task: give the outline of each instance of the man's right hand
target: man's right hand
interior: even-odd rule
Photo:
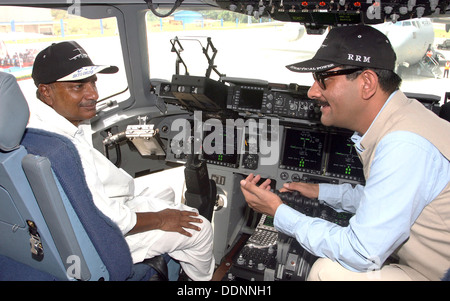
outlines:
[[[319,184],[308,183],[298,182],[293,182],[291,183],[284,183],[282,189],[281,187],[280,192],[294,191],[298,191],[299,192],[304,196],[311,199],[318,198],[319,192]]]
[[[193,211],[183,211],[172,209],[166,209],[157,213],[160,215],[161,222],[159,228],[164,231],[175,232],[191,237],[193,235],[184,229],[192,229],[197,231],[201,231],[201,228],[191,223],[201,223],[204,221],[198,217],[197,219],[198,213]]]
[[[198,231],[202,229],[192,223],[203,223],[203,219],[197,218],[198,213],[193,211],[184,211],[173,209],[165,209],[158,212],[136,212],[137,220],[136,225],[130,230],[128,234],[134,234],[151,230],[159,229],[160,230],[172,232],[177,232],[183,235],[190,237],[193,235],[185,229],[192,229]]]

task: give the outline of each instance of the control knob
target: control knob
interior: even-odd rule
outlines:
[[[239,265],[243,265],[245,264],[245,260],[242,255],[243,254],[240,254],[238,259],[237,260],[237,264]]]
[[[243,158],[243,165],[246,169],[255,170],[258,166],[258,160],[259,156],[256,154],[245,154]]]
[[[252,259],[249,259],[248,265],[249,267],[253,267],[254,264]]]

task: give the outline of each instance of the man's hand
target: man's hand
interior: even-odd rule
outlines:
[[[191,223],[201,223],[204,221],[199,218],[195,218],[199,214],[192,211],[183,211],[172,209],[166,209],[159,212],[159,216],[161,220],[159,228],[164,231],[174,232],[178,232],[189,237],[193,235],[184,229],[192,229],[197,231],[201,231],[201,228]]]
[[[261,177],[259,175],[255,176],[251,173],[246,179],[241,181],[241,189],[246,200],[250,208],[251,208],[258,212],[272,216],[274,216],[278,206],[282,204],[281,199],[277,195],[270,191],[270,179],[268,179],[262,183],[259,187],[256,184],[260,181]]]
[[[191,211],[184,211],[173,209],[166,209],[158,212],[136,212],[137,220],[136,225],[129,232],[129,234],[133,234],[157,229],[172,232],[177,232],[183,235],[190,237],[193,235],[185,229],[192,229],[199,232],[202,229],[192,223],[203,223],[203,219],[197,218],[198,213]]]
[[[280,192],[293,191],[297,191],[301,193],[301,195],[302,195],[308,198],[313,199],[318,198],[319,192],[319,184],[307,183],[297,182],[293,182],[291,183],[287,183],[283,184],[283,186],[280,190]]]

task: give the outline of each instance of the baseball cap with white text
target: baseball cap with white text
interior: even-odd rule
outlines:
[[[312,59],[286,66],[290,70],[296,72],[318,72],[325,71],[343,65],[355,66],[367,68],[373,68],[384,69],[393,71],[395,67],[396,55],[388,38],[380,31],[370,26],[364,25],[353,25],[355,26],[335,27],[330,31]]]
[[[37,87],[40,84],[47,84],[59,81],[78,81],[89,77],[97,73],[115,73],[118,71],[118,67],[105,65],[95,65],[86,52],[76,41],[65,41],[58,43],[54,43],[43,50],[37,55],[33,66],[32,77]]]

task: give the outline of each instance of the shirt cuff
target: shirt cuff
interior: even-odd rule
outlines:
[[[278,207],[274,217],[274,225],[277,230],[282,232],[290,236],[295,237],[295,227],[299,222],[307,216],[294,209],[285,204],[283,204]]]
[[[123,225],[127,225],[124,227],[126,228],[120,229],[123,235],[125,235],[134,228],[137,222],[137,215],[135,212],[131,212],[130,210],[129,222],[124,222]],[[119,229],[120,227],[121,223],[120,225],[119,223]]]

